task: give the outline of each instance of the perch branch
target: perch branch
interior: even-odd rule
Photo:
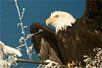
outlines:
[[[40,64],[47,65],[48,63],[49,62],[38,61],[28,60],[22,59],[20,59],[15,62],[19,63],[18,62],[23,63],[27,63]]]

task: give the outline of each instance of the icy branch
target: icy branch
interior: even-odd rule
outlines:
[[[29,48],[27,43],[27,39],[31,36],[29,35],[26,36],[25,29],[26,28],[28,27],[24,25],[22,21],[23,15],[24,17],[25,8],[22,9],[22,11],[21,13],[18,5],[17,0],[15,0],[15,5],[17,9],[20,22],[21,23],[16,24],[21,27],[21,31],[23,32],[21,32],[23,36],[19,39],[20,44],[19,48],[20,50],[20,47],[25,46],[26,48],[27,55],[29,55],[30,60],[31,58],[31,52],[29,52],[29,51],[33,50]],[[28,36],[29,36],[29,37],[28,38]]]
[[[17,55],[19,57],[23,56],[22,55],[20,51],[16,49],[6,45],[2,42],[0,40],[0,68],[8,68],[12,65],[17,65],[16,60],[17,62]]]
[[[23,46],[27,47],[26,48],[26,52],[30,59],[33,59],[31,58],[32,54],[32,50],[33,46],[31,45],[32,46],[28,46],[27,40],[33,36],[34,35],[42,31],[43,30],[38,30],[40,31],[34,34],[30,34],[26,35],[25,28],[27,28],[27,24],[26,27],[23,23],[22,19],[24,15],[25,9],[24,7],[22,10],[22,11],[21,13],[18,5],[17,0],[15,0],[15,5],[17,9],[18,14],[20,23],[17,24],[18,28],[20,25],[22,36],[22,38],[21,36],[19,40],[20,46],[16,47],[20,50],[22,49],[19,49]]]

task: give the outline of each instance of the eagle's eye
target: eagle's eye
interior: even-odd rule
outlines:
[[[54,17],[59,17],[59,15],[55,15]]]

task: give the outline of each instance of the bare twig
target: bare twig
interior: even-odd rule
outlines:
[[[38,61],[28,60],[22,59],[20,59],[15,62],[19,63],[18,62],[23,63],[27,63],[40,64],[47,65],[48,63],[49,62]]]

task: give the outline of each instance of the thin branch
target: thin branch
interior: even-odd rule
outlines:
[[[15,5],[17,9],[20,22],[19,25],[21,27],[21,31],[23,32],[21,32],[23,36],[23,41],[24,43],[23,44],[25,45],[27,54],[28,55],[30,59],[32,59],[31,56],[32,55],[28,53],[31,53],[28,51],[30,51],[28,47],[26,36],[25,29],[27,26],[24,25],[22,19],[24,15],[25,9],[26,8],[23,8],[21,14],[20,11],[19,7],[17,1],[18,0],[15,0]]]
[[[15,62],[20,63],[31,63],[29,64],[33,63],[31,64],[37,64],[48,65],[50,62],[36,61],[23,59],[20,59]],[[66,68],[68,67],[65,65],[59,65],[60,68],[60,66]]]
[[[19,63],[17,62],[22,63],[27,63],[40,64],[47,65],[48,63],[49,62],[38,61],[28,60],[22,59],[20,59],[15,62]]]

